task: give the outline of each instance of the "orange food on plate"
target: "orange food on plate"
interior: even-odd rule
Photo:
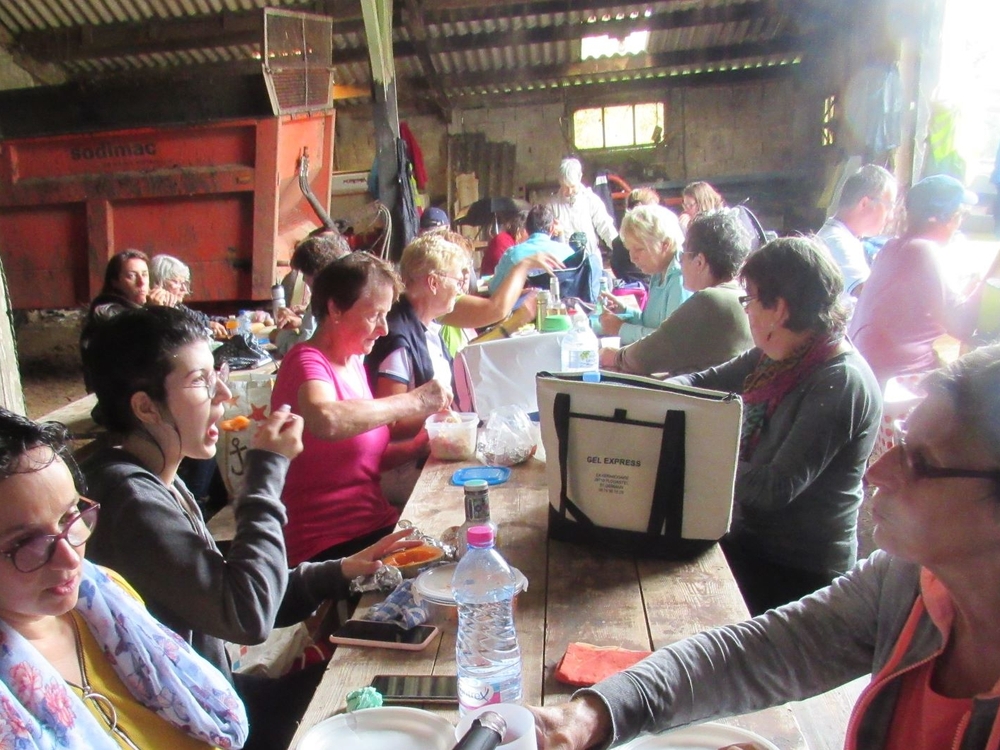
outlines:
[[[230,431],[241,431],[250,426],[251,421],[247,416],[239,415],[230,419],[222,421],[219,426],[221,430],[229,432]]]
[[[398,567],[429,562],[439,558],[443,555],[442,550],[436,547],[428,545],[422,545],[416,547],[396,552],[382,559],[384,564]]]

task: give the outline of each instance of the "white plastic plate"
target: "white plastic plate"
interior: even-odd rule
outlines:
[[[457,563],[436,566],[419,574],[414,582],[414,589],[419,596],[431,603],[449,606],[456,606],[452,586],[452,581]],[[517,569],[512,567],[517,584],[517,593],[527,590],[528,585],[527,578]]]
[[[741,743],[753,743],[760,750],[779,750],[776,745],[754,733],[744,729],[716,723],[707,723],[687,727],[660,734],[642,736],[622,746],[619,750],[718,750],[732,744]]]
[[[451,750],[455,742],[454,726],[443,717],[423,710],[405,707],[382,707],[361,710],[331,717],[315,725],[297,745],[297,750]]]

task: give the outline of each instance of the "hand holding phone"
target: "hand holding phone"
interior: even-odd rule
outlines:
[[[418,626],[408,629],[396,623],[352,619],[347,621],[329,637],[330,642],[337,644],[418,651],[424,649],[436,638],[440,631],[437,627],[425,626]]]

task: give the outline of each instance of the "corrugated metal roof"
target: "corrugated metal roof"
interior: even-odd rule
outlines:
[[[429,76],[416,53],[420,42],[412,37],[405,9],[400,9],[405,23],[395,29],[395,43],[405,53],[396,57],[398,80],[411,83],[423,80],[426,85],[410,87],[460,100],[471,95],[567,88],[625,81],[665,79],[794,65],[809,53],[808,43],[794,44],[800,37],[797,0],[660,0],[648,3],[581,2],[574,10],[551,0],[538,0],[511,5],[496,4],[456,9],[436,8],[432,2],[424,2],[426,45],[434,69]],[[220,29],[231,14],[242,15],[265,8],[312,9],[323,3],[292,0],[24,0],[0,5],[0,23],[16,41],[24,34],[89,27],[89,39],[119,23],[164,23],[174,19],[220,18]],[[82,52],[54,61],[70,78],[108,73],[241,63],[249,65],[260,61],[260,44],[212,45],[203,33],[201,42],[125,52],[88,57]],[[333,53],[336,83],[357,86],[369,85],[365,34],[357,22],[339,24],[334,20]],[[580,61],[580,40],[584,35],[619,34],[628,27],[651,29],[645,55],[617,56],[596,61]]]

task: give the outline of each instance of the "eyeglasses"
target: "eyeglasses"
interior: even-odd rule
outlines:
[[[755,296],[747,295],[743,295],[738,298],[739,302],[744,309],[746,309],[749,303],[754,300],[759,299]]]
[[[463,271],[461,277],[455,277],[436,270],[431,272],[432,273],[440,278],[448,279],[456,283],[457,285],[461,286],[468,283],[469,275],[469,271]]]
[[[220,368],[217,370],[210,371],[203,381],[184,387],[191,388],[205,388],[207,394],[209,399],[214,401],[218,392],[220,382],[228,386],[230,372],[230,368],[228,362],[223,362]]]
[[[0,553],[10,559],[17,570],[24,573],[31,573],[48,564],[54,555],[56,545],[58,541],[65,540],[74,548],[81,546],[90,538],[96,526],[100,504],[81,496],[80,503],[84,508],[69,519],[59,534],[33,536],[19,542],[14,546]]]
[[[907,432],[905,423],[898,419],[894,424],[894,441],[899,450],[901,464],[904,471],[914,482],[925,479],[962,478],[987,479],[1000,483],[1000,470],[982,470],[931,466],[921,453],[913,454],[907,449],[906,436]]]
[[[171,279],[168,283],[174,287],[179,289],[183,294],[191,294],[191,285],[190,280],[177,278],[178,279]]]

